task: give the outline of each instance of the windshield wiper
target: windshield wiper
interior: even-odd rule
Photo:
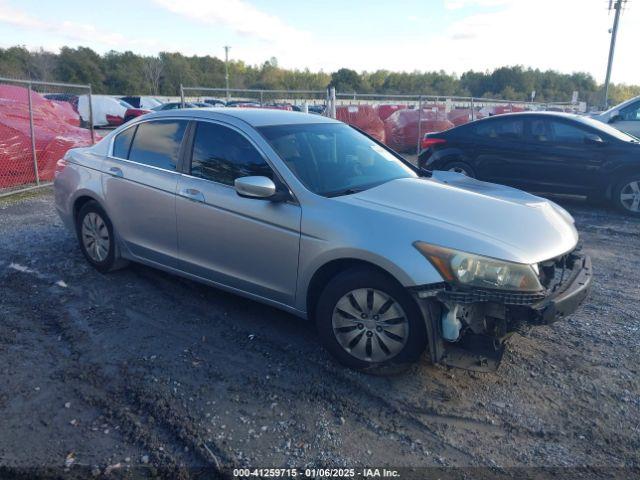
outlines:
[[[339,190],[323,194],[327,197],[332,197],[345,195],[349,195],[361,192],[366,189],[362,188],[358,189],[354,188],[348,188],[340,190]]]

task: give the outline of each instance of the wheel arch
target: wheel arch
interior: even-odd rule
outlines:
[[[329,282],[339,274],[350,269],[360,267],[373,269],[383,274],[402,287],[402,282],[394,275],[386,269],[369,261],[356,258],[338,258],[329,261],[320,266],[313,274],[306,290],[306,300],[307,318],[313,321],[318,301],[323,290]]]
[[[602,174],[606,177],[602,179],[597,192],[600,195],[605,199],[609,200],[613,200],[614,191],[617,185],[626,177],[633,175],[640,175],[640,164],[636,165],[630,164],[626,164],[622,165],[619,165],[615,168],[609,168]]]
[[[79,194],[74,199],[72,203],[72,218],[75,223],[78,213],[82,207],[90,201],[94,201],[100,205],[104,210],[104,207],[100,201],[94,196],[85,192]]]
[[[432,164],[437,164],[438,168],[442,168],[447,163],[455,161],[460,161],[471,164],[467,156],[461,148],[457,147],[448,147],[434,151],[427,159],[425,155],[429,150],[424,150],[420,153],[419,158],[420,164],[424,167],[428,163]]]

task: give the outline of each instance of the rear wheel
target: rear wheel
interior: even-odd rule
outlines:
[[[619,182],[614,188],[612,194],[612,199],[616,207],[629,214],[636,216],[640,216],[640,175],[635,174]]]
[[[406,290],[393,279],[375,269],[363,268],[354,268],[339,274],[326,286],[319,299],[316,314],[316,320],[321,341],[330,353],[341,363],[348,367],[360,370],[387,366],[393,364],[411,363],[418,359],[426,345],[426,331],[423,319],[417,307]]]
[[[104,273],[121,268],[128,263],[124,260],[119,258],[117,251],[114,232],[112,224],[108,216],[102,207],[96,201],[89,201],[81,207],[76,219],[76,230],[81,250],[88,261],[93,266],[100,272]]]
[[[476,176],[474,169],[470,165],[465,162],[458,161],[454,161],[446,164],[444,170],[450,171],[463,174],[471,178],[475,178]]]

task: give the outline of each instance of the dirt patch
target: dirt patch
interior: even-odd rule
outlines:
[[[229,474],[231,467],[449,467],[489,467],[494,474],[510,476],[510,467],[588,467],[591,475],[600,475],[593,467],[638,467],[640,462],[640,394],[639,371],[640,288],[639,221],[571,199],[560,202],[575,215],[585,250],[592,256],[595,274],[593,293],[577,314],[562,322],[514,338],[497,374],[480,374],[429,365],[425,359],[410,370],[391,377],[369,376],[342,369],[319,347],[313,326],[272,308],[139,265],[105,276],[86,265],[73,236],[64,228],[54,212],[52,194],[47,190],[15,201],[0,203],[0,460],[2,468],[46,476],[67,471],[65,475],[106,474],[192,478]]]

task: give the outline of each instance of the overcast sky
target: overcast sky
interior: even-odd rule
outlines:
[[[607,12],[608,0],[228,0],[60,0],[53,2],[38,0],[0,0],[0,45],[5,47],[17,44],[56,51],[60,46],[88,46],[101,53],[112,50],[152,54],[162,51],[179,51],[185,54],[213,55],[223,58],[225,44],[231,45],[230,57],[252,64],[261,63],[274,56],[282,67],[332,71],[343,66],[360,70],[442,70],[459,74],[469,69],[482,70],[517,64],[566,72],[587,71],[599,81],[604,80],[613,14]],[[640,0],[630,0],[622,17],[612,78],[613,82],[640,84]]]

